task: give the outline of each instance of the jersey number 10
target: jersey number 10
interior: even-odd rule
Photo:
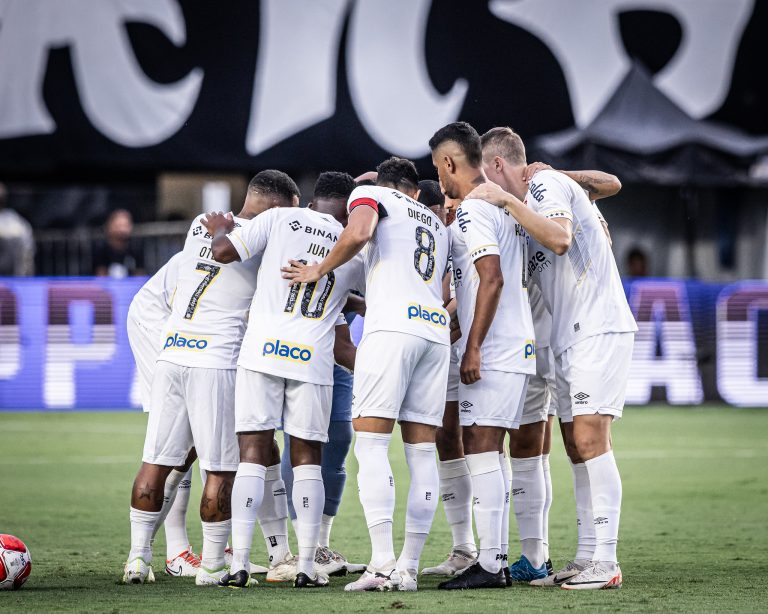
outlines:
[[[317,282],[313,282],[305,284],[296,284],[291,286],[289,292],[288,299],[285,306],[284,312],[289,313],[293,313],[302,286],[304,286],[300,307],[302,316],[309,318],[316,319],[322,318],[325,308],[327,300],[333,289],[335,282],[335,275],[332,270],[325,276],[326,282],[322,292],[318,298],[315,309],[310,311],[309,307],[316,289]],[[307,264],[307,260],[299,260],[303,264]]]

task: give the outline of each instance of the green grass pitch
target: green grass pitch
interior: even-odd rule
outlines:
[[[401,609],[417,612],[597,611],[664,612],[768,611],[768,444],[768,410],[738,410],[726,407],[680,408],[629,408],[614,430],[615,448],[625,490],[619,553],[625,580],[622,590],[578,593],[521,586],[503,590],[444,594],[434,589],[438,580],[424,580],[418,593],[342,594],[345,578],[334,578],[330,589],[299,592],[286,585],[261,585],[244,591],[195,587],[193,579],[175,579],[158,572],[155,585],[125,586],[118,584],[129,543],[128,510],[130,485],[139,463],[146,417],[139,413],[0,413],[0,532],[15,534],[28,543],[33,559],[32,577],[21,591],[0,593],[0,612],[243,612],[269,609],[274,612],[350,612]],[[558,440],[552,452],[554,499],[551,515],[552,558],[557,568],[574,552],[575,532],[570,471]],[[357,495],[355,459],[349,458],[347,490],[332,536],[332,545],[356,562],[367,562],[369,541]],[[398,481],[398,505],[395,528],[396,546],[402,543],[407,475],[401,444],[396,441],[389,452]],[[446,554],[452,542],[440,507],[421,563],[434,564]],[[196,512],[201,482],[195,478],[188,524],[194,547],[199,550],[202,538]],[[156,546],[156,570],[162,571],[165,550],[161,531]],[[265,548],[260,538],[255,542],[254,559],[263,563]],[[517,551],[512,537],[511,556]]]

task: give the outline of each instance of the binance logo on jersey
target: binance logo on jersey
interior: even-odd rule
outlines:
[[[206,349],[208,344],[208,340],[204,338],[198,338],[186,337],[178,333],[169,333],[165,342],[164,349],[175,349],[194,350],[201,351]]]
[[[536,355],[535,350],[535,345],[534,340],[526,340],[524,347],[524,359],[535,359]]]
[[[264,344],[263,349],[263,356],[271,357],[298,363],[307,363],[311,360],[313,347],[296,344],[275,339],[267,339]]]
[[[443,310],[433,309],[428,308],[416,303],[411,303],[408,307],[407,314],[409,320],[418,319],[428,324],[441,328],[447,327],[448,322],[446,316]]]

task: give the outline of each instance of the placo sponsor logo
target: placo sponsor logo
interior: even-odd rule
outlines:
[[[436,327],[443,328],[447,326],[448,322],[445,312],[441,310],[424,307],[417,303],[411,303],[408,307],[407,314],[409,320],[418,319]]]
[[[532,359],[536,357],[535,349],[535,345],[534,340],[526,340],[524,347],[524,359]]]
[[[267,356],[297,363],[307,363],[311,360],[313,347],[301,345],[288,341],[282,341],[278,339],[267,339],[264,344],[263,349],[263,356]]]
[[[208,345],[208,339],[204,338],[187,337],[176,332],[177,333],[168,333],[166,339],[164,346],[165,350],[177,349],[201,351],[206,349]]]

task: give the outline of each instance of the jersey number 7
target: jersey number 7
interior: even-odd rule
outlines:
[[[309,318],[316,319],[322,318],[325,308],[327,300],[333,289],[335,282],[335,273],[332,271],[325,276],[326,282],[322,292],[318,298],[316,306],[314,310],[310,311],[309,307],[316,289],[317,282],[313,282],[305,284],[296,284],[291,286],[289,292],[288,299],[285,306],[284,312],[289,313],[293,312],[299,295],[301,291],[301,286],[305,286],[302,296],[300,309],[302,316]],[[307,264],[307,260],[298,260],[303,264]]]
[[[222,267],[202,262],[198,262],[196,266],[196,271],[200,271],[206,273],[206,275],[193,293],[184,316],[185,319],[191,320],[193,317],[199,304],[200,299],[208,287],[221,270]]]

